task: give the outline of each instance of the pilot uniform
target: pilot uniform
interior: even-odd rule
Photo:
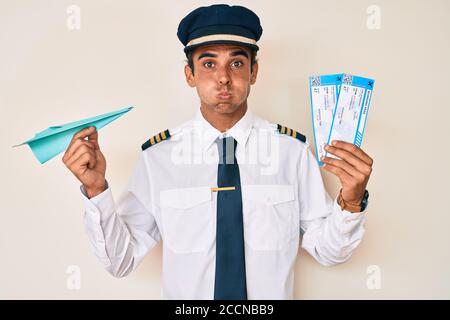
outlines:
[[[304,136],[296,131],[260,118],[247,109],[246,113],[233,127],[222,133],[213,127],[198,110],[194,118],[175,128],[162,131],[144,142],[137,164],[125,190],[115,202],[110,185],[100,194],[88,200],[82,186],[85,208],[84,223],[95,254],[108,272],[117,277],[126,276],[135,269],[146,255],[158,242],[162,241],[162,296],[166,299],[293,299],[294,270],[299,244],[322,265],[329,266],[347,261],[364,236],[365,207],[362,212],[354,213],[342,210],[335,199],[331,199],[324,187],[319,167]],[[184,46],[197,46],[207,43],[236,43],[254,48],[262,32],[257,16],[248,9],[238,6],[216,5],[193,10],[180,24],[178,35]]]

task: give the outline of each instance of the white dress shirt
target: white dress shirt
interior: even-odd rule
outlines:
[[[88,200],[82,187],[86,209],[84,220],[88,235],[96,255],[106,270],[116,277],[126,276],[135,269],[150,250],[161,240],[163,246],[162,297],[166,299],[214,299],[216,218],[217,192],[212,192],[211,188],[217,186],[218,154],[216,138],[230,135],[237,141],[236,156],[239,165],[243,205],[246,279],[248,299],[293,299],[294,267],[299,244],[321,264],[328,266],[345,262],[360,242],[364,233],[365,212],[355,213],[341,210],[335,199],[331,199],[324,187],[318,164],[306,143],[285,134],[279,133],[276,125],[253,115],[250,110],[230,129],[223,134],[210,125],[198,110],[195,118],[170,131],[171,137],[152,146],[141,152],[137,165],[127,187],[117,201],[113,199],[110,186],[102,193]]]

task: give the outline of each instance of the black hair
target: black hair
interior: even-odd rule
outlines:
[[[194,71],[193,54],[194,50],[189,50],[191,51],[186,52],[187,63],[191,70],[194,75]],[[250,50],[251,72],[253,72],[253,66],[257,61],[256,57],[257,55],[257,51],[255,50]]]

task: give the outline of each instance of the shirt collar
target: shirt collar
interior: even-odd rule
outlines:
[[[221,137],[232,136],[241,147],[245,148],[249,136],[254,123],[255,118],[252,112],[247,108],[246,112],[242,118],[231,128],[226,131],[227,132],[222,133],[211,125],[204,117],[199,108],[196,113],[195,119],[195,127],[196,131],[200,134],[200,136],[204,150],[207,150],[215,141],[218,137],[223,138]]]

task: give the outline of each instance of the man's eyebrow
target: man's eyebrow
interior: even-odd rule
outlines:
[[[214,58],[218,56],[217,55],[209,52],[205,52],[199,55],[201,56],[198,57],[198,61],[199,60],[205,57],[210,57]]]
[[[233,57],[241,55],[247,57],[245,58],[249,59],[249,53],[248,55],[247,51],[243,50],[237,50],[232,52],[231,51],[230,56],[232,56]]]

